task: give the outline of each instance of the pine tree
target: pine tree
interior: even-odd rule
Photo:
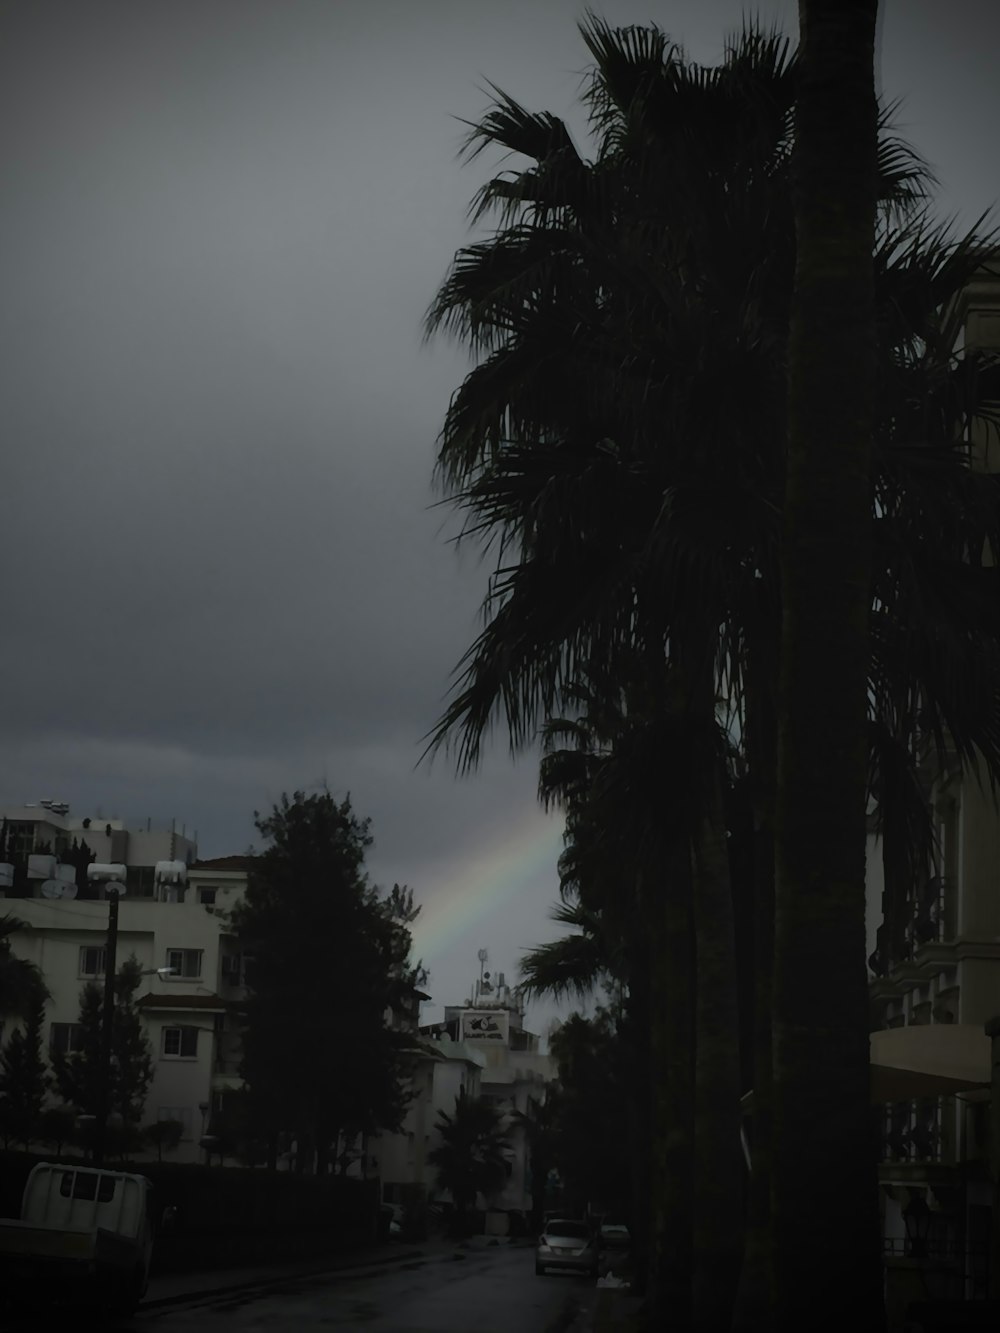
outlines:
[[[0,1058],[0,1129],[6,1146],[12,1138],[28,1145],[39,1131],[42,1108],[50,1082],[42,1052],[42,1028],[44,1020],[44,1003],[40,995],[35,994],[23,1029],[14,1030]]]
[[[117,974],[115,985],[116,998],[112,1036],[109,1111],[121,1116],[124,1126],[136,1126],[141,1120],[146,1097],[154,1072],[151,1046],[134,1001],[141,978],[141,966],[134,955],[123,963]],[[77,1050],[70,1054],[54,1056],[53,1061],[57,1088],[64,1101],[75,1108],[78,1114],[96,1115],[100,1104],[103,986],[89,981],[81,990],[78,1022],[81,1032]]]
[[[112,1077],[111,1110],[121,1116],[124,1126],[136,1126],[141,1122],[147,1094],[154,1075],[152,1049],[140,1014],[135,1005],[135,996],[141,982],[142,967],[134,954],[122,964],[117,976],[112,1047]]]
[[[256,824],[270,844],[258,859],[244,901],[234,914],[234,925],[245,953],[252,959],[243,1043],[243,1069],[258,1118],[265,1124],[272,1163],[279,1130],[294,1130],[300,1146],[300,1167],[307,1167],[315,1155],[320,1170],[330,1146],[345,1138],[398,1126],[407,1105],[404,1091],[409,1037],[385,1022],[386,1010],[404,1011],[423,972],[409,964],[410,926],[416,914],[411,892],[398,886],[385,898],[370,884],[363,866],[370,841],[369,822],[354,815],[349,798],[338,804],[327,791],[310,797],[298,791]]]
[[[101,1074],[101,1038],[103,990],[96,982],[89,981],[81,989],[78,1021],[79,1035],[75,1050],[69,1053],[53,1053],[52,1060],[57,1090],[63,1101],[74,1108],[78,1114],[97,1115]]]

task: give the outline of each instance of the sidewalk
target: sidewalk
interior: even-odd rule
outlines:
[[[462,1244],[439,1236],[414,1244],[388,1242],[383,1245],[346,1253],[340,1252],[325,1260],[317,1256],[297,1264],[221,1269],[162,1274],[150,1278],[148,1290],[139,1308],[150,1309],[209,1296],[222,1296],[244,1290],[282,1284],[286,1281],[339,1272],[351,1273],[387,1267],[397,1267],[407,1263],[448,1259],[460,1254],[491,1248],[491,1238],[476,1236]]]

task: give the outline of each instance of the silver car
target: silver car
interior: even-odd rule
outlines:
[[[535,1268],[536,1275],[541,1275],[549,1269],[577,1272],[596,1277],[598,1270],[598,1246],[589,1226],[584,1222],[568,1219],[553,1219],[546,1221],[543,1232],[538,1239]]]

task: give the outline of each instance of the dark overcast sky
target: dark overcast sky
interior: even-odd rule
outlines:
[[[0,600],[0,802],[63,798],[76,808],[196,826],[203,856],[243,850],[253,839],[252,814],[289,789],[326,782],[373,819],[372,877],[409,882],[425,909],[418,935],[438,1004],[460,1000],[483,944],[499,967],[515,973],[521,947],[554,934],[545,912],[556,895],[559,826],[536,809],[534,759],[512,766],[499,739],[479,776],[458,782],[445,761],[415,770],[421,737],[439,716],[452,668],[476,631],[484,570],[446,545],[447,515],[430,507],[433,449],[448,397],[467,365],[458,349],[421,346],[421,316],[466,230],[465,205],[492,162],[465,169],[456,162],[463,118],[483,110],[487,77],[530,105],[581,121],[573,105],[586,54],[574,27],[585,6],[569,0],[68,0],[8,2],[0,7],[0,267],[0,385],[3,596]],[[941,178],[939,211],[970,223],[1000,196],[995,0],[892,0],[884,6],[880,71],[886,95],[906,98],[898,121]],[[614,22],[658,21],[699,60],[714,61],[743,8],[730,0],[610,1],[598,10]],[[756,11],[795,36],[795,3],[770,3]]]

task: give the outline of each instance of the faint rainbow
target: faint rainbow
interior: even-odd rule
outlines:
[[[558,896],[557,860],[562,849],[562,819],[547,819],[534,812],[529,820],[506,836],[497,838],[449,868],[444,879],[428,889],[422,897],[422,911],[413,928],[414,954],[427,961],[446,952],[465,934],[499,908],[523,894],[533,891],[539,896],[539,907],[545,907]]]

